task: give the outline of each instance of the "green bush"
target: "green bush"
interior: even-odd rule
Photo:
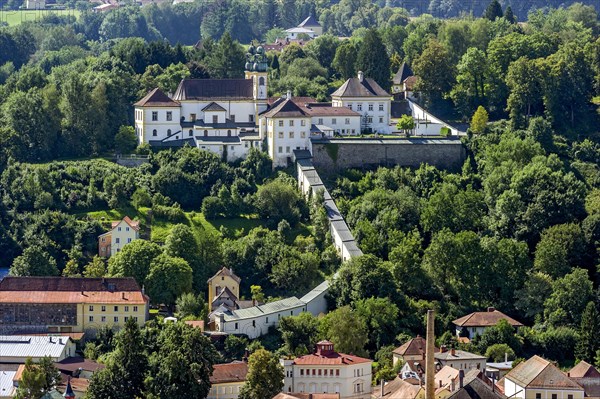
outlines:
[[[178,204],[172,206],[154,205],[152,209],[154,217],[165,219],[171,222],[185,222],[186,218],[185,214]]]

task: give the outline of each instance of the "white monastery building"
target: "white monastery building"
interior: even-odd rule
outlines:
[[[387,133],[391,132],[390,125],[391,95],[382,88],[372,79],[364,76],[363,71],[358,71],[358,77],[349,79],[331,95],[332,99],[332,105],[335,107],[346,107],[357,112],[362,116],[361,123],[361,130],[370,132],[381,133]]]
[[[331,103],[319,103],[315,99],[304,97],[292,97],[290,90],[286,96],[270,102],[267,93],[267,59],[263,47],[250,47],[247,57],[245,79],[183,79],[172,97],[156,88],[135,104],[135,129],[139,143],[147,143],[157,148],[181,147],[187,145],[210,151],[229,161],[246,157],[251,148],[262,149],[266,147],[275,167],[289,165],[295,150],[307,150],[312,153],[311,138],[319,139],[341,135],[357,135],[363,132],[387,133],[391,131],[390,122],[391,96],[374,81],[359,71],[358,77],[349,79],[333,93]]]
[[[316,353],[292,359],[282,359],[281,363],[284,368],[284,392],[311,393],[338,393],[341,399],[351,398],[362,399],[367,399],[371,398],[372,372],[372,360],[352,355],[335,352],[333,343],[328,341],[320,341],[316,346]]]

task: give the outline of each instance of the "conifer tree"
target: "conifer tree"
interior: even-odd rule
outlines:
[[[504,17],[505,19],[512,24],[516,23],[516,18],[512,10],[511,6],[507,6],[506,10],[505,8]]]
[[[598,334],[600,334],[600,316],[594,302],[590,301],[587,305],[582,315],[578,341],[575,354],[578,359],[591,363],[594,361],[594,357],[597,351],[600,350],[600,342],[598,339]]]
[[[376,29],[369,29],[364,38],[357,57],[356,64],[356,70],[364,72],[364,78],[371,78],[377,82],[384,90],[388,90],[390,85],[390,61],[381,38]]]
[[[479,106],[474,114],[472,118],[471,125],[471,130],[475,133],[483,133],[487,125],[489,117],[487,112],[483,106]]]
[[[492,0],[486,9],[483,16],[491,21],[495,21],[497,17],[498,18],[499,18],[503,17],[503,13],[502,8],[498,0]]]

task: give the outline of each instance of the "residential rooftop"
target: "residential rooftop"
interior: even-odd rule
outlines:
[[[453,321],[454,324],[460,327],[489,327],[494,326],[501,320],[505,320],[514,327],[521,327],[523,324],[490,306],[486,312],[474,312]]]

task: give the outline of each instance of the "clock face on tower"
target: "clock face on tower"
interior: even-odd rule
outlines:
[[[266,98],[266,95],[264,86],[262,86],[258,88],[258,97],[259,99],[263,99]]]

